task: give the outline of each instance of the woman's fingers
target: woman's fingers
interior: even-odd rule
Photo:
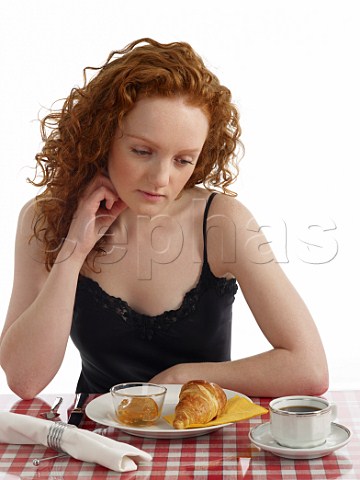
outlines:
[[[96,214],[97,217],[109,218],[109,217],[113,219],[113,221],[128,207],[121,199],[117,197],[117,198],[108,199],[104,199],[100,202],[99,207]]]
[[[108,177],[103,174],[99,174],[94,177],[94,178],[86,188],[84,192],[83,197],[87,197],[92,195],[95,191],[102,187],[106,187],[105,188],[110,190],[116,197],[118,197],[117,193],[111,181]]]
[[[117,218],[128,206],[119,198],[115,201],[114,201],[111,207],[110,211],[111,215],[113,215]]]
[[[68,237],[75,241],[79,248],[87,254],[89,253],[97,241],[102,237],[117,218],[128,206],[120,199],[111,182],[106,176],[99,175],[91,182],[84,192],[80,199],[68,233]]]
[[[104,175],[97,175],[86,189],[81,199],[82,206],[89,210],[94,214],[98,214],[111,213],[117,216],[127,207],[120,199],[116,191],[109,178]],[[116,202],[119,202],[113,213],[112,211],[113,207]]]

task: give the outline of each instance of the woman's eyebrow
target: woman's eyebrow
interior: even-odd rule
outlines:
[[[127,137],[142,141],[150,144],[156,148],[160,148],[158,147],[160,146],[151,140],[141,135],[138,135],[124,132],[124,137]],[[198,147],[196,148],[187,148],[181,149],[181,152],[192,153],[199,153],[202,149]]]
[[[148,138],[147,138],[143,136],[124,132],[124,136],[127,137],[133,138],[137,140],[143,141],[146,143],[152,144],[154,146],[158,148],[158,145],[154,142]]]

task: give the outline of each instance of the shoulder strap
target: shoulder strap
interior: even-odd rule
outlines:
[[[204,254],[204,258],[203,260],[204,264],[208,262],[207,255],[207,219],[209,210],[212,202],[216,194],[216,192],[212,192],[207,201],[204,213],[203,224],[203,236]]]

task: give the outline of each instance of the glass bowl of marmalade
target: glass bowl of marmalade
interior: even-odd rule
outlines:
[[[130,382],[114,385],[110,390],[111,393],[117,421],[123,424],[134,427],[144,427],[154,425],[160,417],[167,390],[166,387],[157,384],[136,382]]]

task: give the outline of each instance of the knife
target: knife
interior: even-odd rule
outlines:
[[[90,394],[86,393],[80,393],[76,395],[74,406],[69,416],[68,421],[67,423],[71,425],[79,426],[80,423],[83,417],[85,412],[84,405]]]

